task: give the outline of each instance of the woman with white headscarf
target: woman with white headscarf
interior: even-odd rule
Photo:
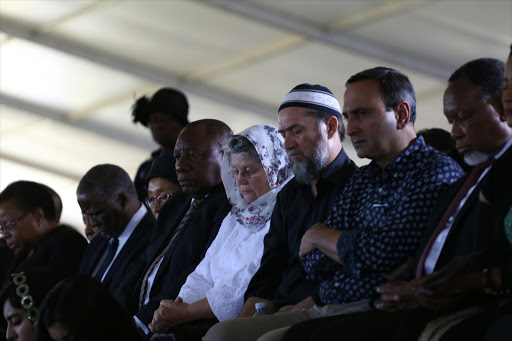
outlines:
[[[163,300],[149,327],[154,332],[167,332],[181,325],[192,321],[212,319],[223,320],[236,318],[242,309],[244,301],[244,294],[252,277],[259,268],[263,251],[263,240],[270,227],[270,219],[278,193],[293,176],[282,137],[274,127],[266,125],[255,125],[232,137],[226,144],[221,173],[227,196],[233,206],[230,212],[223,221],[217,236],[208,250],[203,260],[188,277],[176,300]],[[177,332],[176,337],[180,339]]]

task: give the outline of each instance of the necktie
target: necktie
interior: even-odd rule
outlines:
[[[165,248],[162,251],[154,260],[148,269],[144,276],[140,292],[139,299],[139,308],[142,308],[144,305],[145,298],[147,294],[148,284],[148,279],[153,271],[160,261],[165,255],[169,249],[174,243],[176,238],[180,232],[186,224],[190,219],[196,209],[204,199],[195,199],[187,212],[176,229],[169,242]]]
[[[119,244],[119,240],[116,238],[111,238],[108,243],[106,254],[100,266],[100,267],[94,276],[95,279],[101,282],[101,280],[105,272],[111,263],[116,253]]]
[[[482,173],[494,160],[494,158],[490,158],[490,159],[474,167],[468,176],[455,197],[450,204],[442,218],[434,230],[420,258],[417,269],[416,278],[422,277],[424,268],[424,264],[432,246],[437,237],[445,228],[451,216],[452,216],[462,200],[467,194],[470,188],[475,185]]]

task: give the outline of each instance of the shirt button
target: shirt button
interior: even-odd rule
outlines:
[[[339,287],[340,283],[339,282],[335,282],[334,285],[335,287]]]
[[[379,193],[383,191],[382,187],[381,189],[380,187],[378,190]]]

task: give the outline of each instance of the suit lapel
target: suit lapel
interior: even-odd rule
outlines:
[[[196,221],[201,214],[202,211],[207,207],[208,203],[212,198],[209,196],[199,205],[197,209],[194,213],[189,220],[178,233],[179,233],[176,240],[167,252],[162,260],[161,265],[156,275],[155,282],[159,276],[161,276],[163,269],[167,269],[168,264],[172,258],[172,256],[176,248],[179,244],[181,238],[186,231],[188,227]],[[181,220],[175,225],[173,229],[173,233],[181,221]],[[170,237],[165,245],[170,241]],[[187,210],[188,212],[188,205]]]
[[[161,212],[157,220],[154,232],[153,233],[150,244],[147,249],[146,264],[146,269],[143,271],[146,272],[152,263],[168,244],[172,235],[186,213],[190,205],[190,198],[184,195],[182,195],[171,203],[166,202],[163,207],[166,213]],[[166,205],[172,205],[172,207],[166,207]]]
[[[94,238],[89,246],[91,249],[91,256],[89,257],[89,261],[85,265],[85,269],[84,269],[86,273],[92,275],[95,268],[99,265],[98,263],[100,262],[108,244],[108,238],[101,235]]]
[[[107,285],[111,280],[117,269],[121,267],[126,261],[130,259],[130,254],[137,248],[137,244],[144,234],[148,232],[146,227],[148,223],[149,217],[152,213],[148,210],[143,218],[136,227],[123,247],[120,252],[115,259],[105,278],[103,282]]]

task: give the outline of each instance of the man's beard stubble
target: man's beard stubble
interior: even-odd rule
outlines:
[[[303,153],[296,149],[289,150],[288,155],[299,154],[303,156],[303,160],[291,159],[291,163],[295,178],[299,183],[308,184],[320,175],[321,170],[327,165],[329,156],[327,142],[321,135],[315,145],[313,156],[307,158]]]
[[[475,166],[486,161],[490,158],[490,155],[486,153],[479,151],[474,150],[476,151],[471,151],[464,154],[464,162],[470,166]]]

